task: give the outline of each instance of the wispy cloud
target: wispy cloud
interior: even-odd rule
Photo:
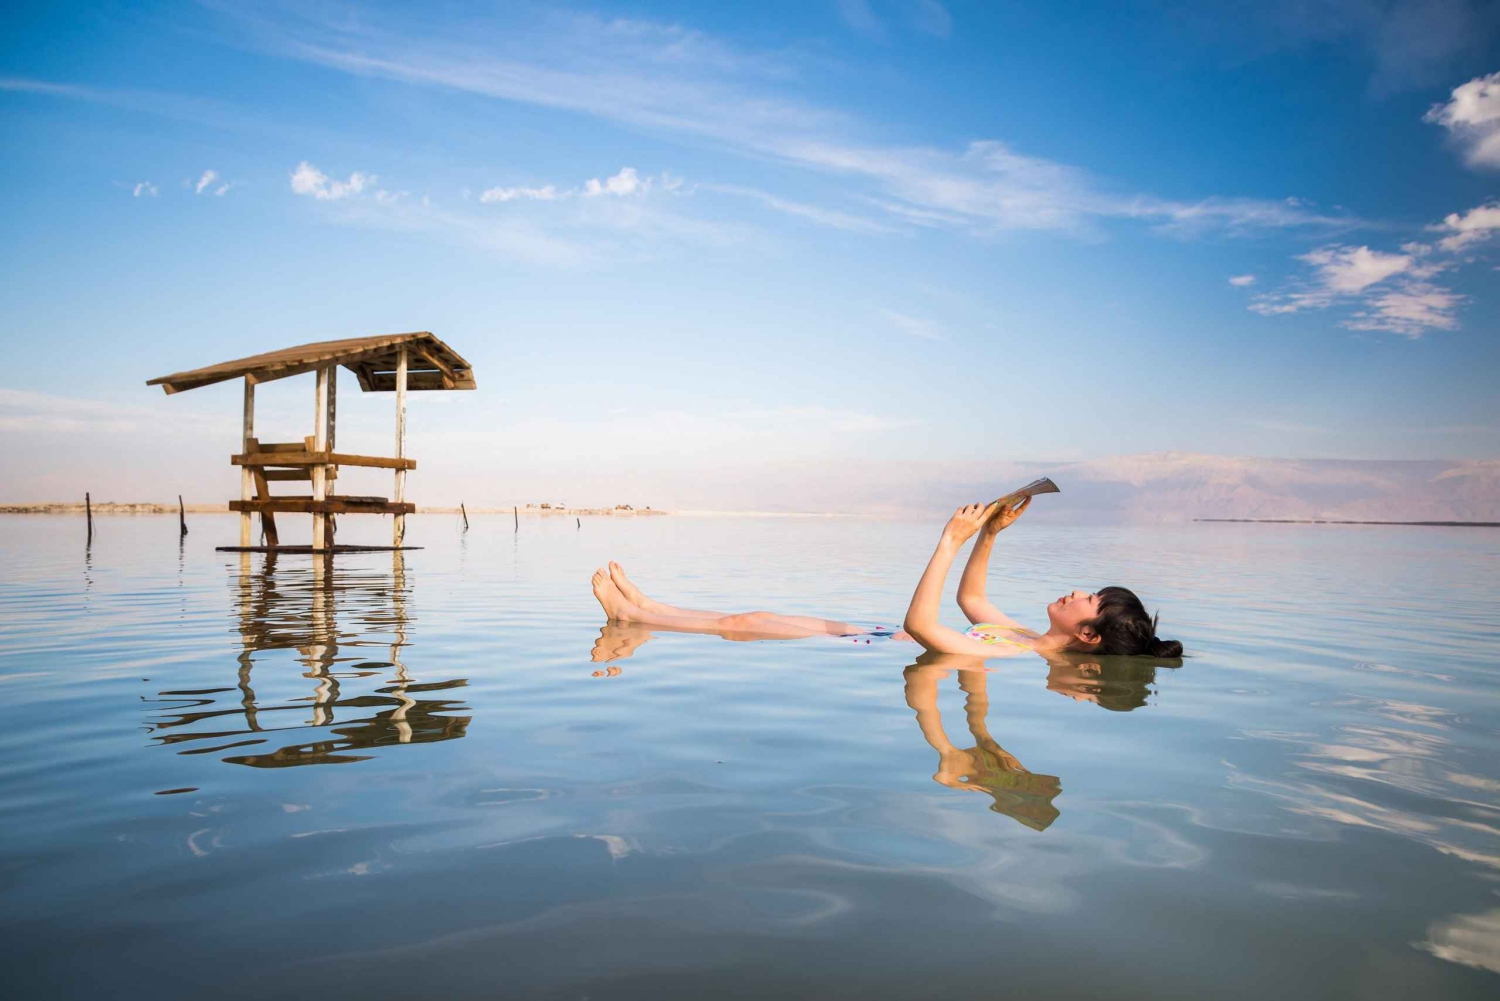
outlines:
[[[1434,226],[1433,230],[1451,234],[1438,240],[1438,246],[1449,252],[1457,252],[1488,240],[1500,230],[1500,201],[1495,201],[1474,208],[1463,214],[1455,213],[1448,215],[1441,224]]]
[[[1477,169],[1500,169],[1500,71],[1481,77],[1475,78],[1453,89],[1449,102],[1432,106],[1423,120],[1444,127],[1461,150],[1466,164]]]
[[[137,198],[144,197],[156,197],[159,191],[156,185],[148,181],[142,181],[135,184],[131,187],[132,195]]]
[[[719,193],[754,199],[768,208],[824,226],[853,232],[872,233],[894,233],[898,228],[837,210],[790,200],[761,190],[737,185],[707,183],[694,186],[694,190]]]
[[[1229,277],[1228,282],[1231,286],[1240,287],[1247,287],[1253,285],[1257,279],[1256,275],[1252,274],[1244,274]]]
[[[551,184],[536,188],[522,186],[514,187],[495,187],[482,191],[479,196],[479,201],[486,204],[507,202],[519,199],[529,200],[552,201],[567,196],[567,192],[560,193],[555,186]]]
[[[1451,213],[1440,223],[1427,227],[1429,232],[1445,234],[1434,242],[1410,241],[1401,244],[1401,254],[1375,250],[1367,246],[1327,245],[1294,258],[1312,267],[1310,275],[1290,281],[1278,289],[1254,296],[1248,308],[1267,317],[1338,306],[1354,306],[1354,311],[1340,324],[1348,329],[1394,333],[1415,338],[1430,330],[1457,330],[1457,311],[1469,298],[1432,281],[1474,259],[1465,255],[1500,232],[1500,202],[1489,202],[1463,213]]]
[[[627,166],[605,179],[592,178],[575,188],[559,188],[554,183],[536,187],[518,186],[510,187],[498,186],[482,191],[479,197],[481,203],[503,203],[517,200],[558,201],[575,197],[592,198],[607,196],[625,197],[638,195],[643,196],[650,192],[656,179],[650,177],[642,177],[636,168]],[[663,175],[663,187],[667,190],[675,190],[679,183],[676,179]]]
[[[887,36],[886,28],[883,20],[876,14],[867,0],[837,0],[837,8],[842,20],[850,29],[867,38],[882,42]]]
[[[202,174],[194,187],[194,193],[200,195],[216,181],[219,176],[216,170],[206,169]]]
[[[1312,266],[1312,275],[1280,290],[1256,295],[1248,308],[1263,315],[1281,315],[1345,304],[1356,304],[1359,308],[1340,324],[1348,329],[1390,332],[1415,338],[1432,329],[1452,330],[1457,327],[1455,312],[1464,299],[1450,290],[1433,285],[1427,279],[1447,265],[1440,263],[1420,263],[1418,253],[1393,254],[1361,246],[1329,245],[1295,258]]]
[[[351,174],[347,181],[335,181],[307,161],[302,161],[290,175],[291,190],[298,195],[310,196],[318,200],[339,200],[361,194],[367,186],[374,184],[377,179],[375,175],[368,175],[357,171]]]
[[[608,22],[585,17],[568,18],[567,30],[527,34],[476,27],[465,39],[435,39],[418,30],[363,16],[357,21],[322,22],[290,16],[272,26],[254,26],[265,45],[297,58],[347,72],[591,115],[629,126],[705,138],[756,157],[769,157],[825,174],[862,180],[866,190],[843,187],[844,196],[865,197],[888,210],[896,223],[957,227],[981,233],[1018,230],[1093,234],[1102,220],[1138,220],[1182,236],[1211,231],[1238,233],[1270,229],[1347,227],[1357,221],[1280,199],[1221,197],[1183,201],[1146,194],[1113,193],[1082,169],[1020,152],[1000,141],[980,140],[956,150],[927,147],[895,147],[851,139],[872,129],[847,115],[780,92],[779,85],[796,72],[783,56],[740,52],[700,34],[637,22]],[[868,4],[850,5],[857,19]]]
[[[185,421],[181,408],[157,409],[98,400],[64,397],[27,390],[0,388],[0,432],[22,433],[45,432],[75,433],[156,431],[171,434],[220,434],[229,432],[230,422],[222,415],[193,414]]]
[[[925,340],[937,341],[946,339],[937,323],[932,320],[912,316],[888,309],[883,309],[879,312],[895,327],[908,335]]]

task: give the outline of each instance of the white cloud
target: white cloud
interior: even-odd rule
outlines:
[[[1230,277],[1228,280],[1229,284],[1236,287],[1246,287],[1254,284],[1257,279],[1255,274],[1245,274]]]
[[[946,339],[937,323],[933,320],[915,317],[887,309],[881,309],[881,313],[893,326],[909,335],[920,339],[937,341]]]
[[[307,161],[302,161],[290,175],[291,188],[295,194],[311,196],[318,200],[337,200],[361,194],[366,186],[374,184],[377,179],[375,175],[369,175],[358,172],[352,173],[347,181],[333,180]]]
[[[1449,214],[1441,224],[1430,228],[1452,234],[1439,240],[1438,245],[1441,249],[1451,252],[1456,252],[1470,246],[1490,239],[1500,228],[1500,200],[1476,207],[1463,214],[1455,213]]]
[[[595,197],[607,194],[621,196],[646,193],[650,189],[651,179],[640,179],[636,168],[624,167],[616,174],[601,182],[597,179],[590,179],[585,183],[582,193],[584,197]]]
[[[1320,283],[1331,292],[1342,294],[1352,294],[1360,292],[1372,285],[1410,269],[1414,262],[1410,255],[1391,254],[1372,250],[1366,246],[1352,247],[1334,245],[1320,248],[1297,258],[1315,266],[1318,271]]]
[[[139,198],[144,196],[149,197],[155,197],[159,194],[157,186],[148,181],[142,181],[135,184],[131,189],[133,197]]]
[[[230,190],[233,185],[233,181],[219,186],[215,189],[214,194],[217,197],[221,197]]]
[[[1389,332],[1415,338],[1431,330],[1457,330],[1456,310],[1467,298],[1427,280],[1452,266],[1452,261],[1419,261],[1432,251],[1426,244],[1405,244],[1406,254],[1395,254],[1359,247],[1333,245],[1320,248],[1295,258],[1313,266],[1313,275],[1282,289],[1254,296],[1249,309],[1268,316],[1353,304],[1357,308],[1339,325],[1352,330]]]
[[[207,169],[202,174],[196,183],[194,189],[195,194],[200,195],[211,185],[218,179],[219,175],[215,170]]]
[[[1341,324],[1348,329],[1389,332],[1415,338],[1432,329],[1452,330],[1457,328],[1456,310],[1466,297],[1426,282],[1413,281],[1396,288],[1381,291],[1368,298],[1366,308],[1359,310]]]
[[[1429,927],[1428,938],[1419,947],[1444,960],[1500,974],[1500,908],[1476,914],[1457,915],[1434,922]]]
[[[393,192],[385,189],[380,189],[375,194],[375,200],[381,204],[393,204],[401,200],[410,196],[410,192],[406,191],[397,191]]]
[[[1500,169],[1500,71],[1467,82],[1453,89],[1449,102],[1432,106],[1424,117],[1425,121],[1443,126],[1460,146],[1466,163],[1473,168]]]
[[[551,184],[539,188],[525,187],[494,187],[481,192],[478,200],[482,203],[501,203],[519,199],[550,201],[567,196],[567,192],[561,193]]]

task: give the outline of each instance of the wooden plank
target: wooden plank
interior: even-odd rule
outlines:
[[[312,477],[311,468],[305,468],[282,469],[264,469],[262,474],[267,481],[276,482],[288,482],[295,481],[310,482]],[[338,476],[337,470],[333,469],[326,474],[326,480],[336,480]]]
[[[360,499],[335,496],[319,502],[307,497],[279,496],[264,500],[232,501],[228,503],[230,511],[247,512],[301,513],[328,514],[385,514],[398,515],[415,514],[416,507],[414,503],[395,503],[379,498]]]
[[[261,516],[262,528],[267,544],[274,547],[279,545],[279,536],[273,512],[269,511],[262,511]]]
[[[417,468],[416,460],[403,458],[377,457],[331,452],[301,451],[294,453],[279,453],[269,454],[255,453],[230,456],[232,465],[245,466],[294,467],[325,465],[347,465],[351,466],[411,470]]]
[[[406,413],[409,354],[408,348],[404,345],[399,350],[395,382],[396,404],[396,459],[404,458],[406,438]],[[403,504],[406,473],[405,467],[397,467],[394,476],[395,481],[393,503]],[[396,514],[393,520],[393,544],[398,547],[404,545],[405,518],[403,514]]]
[[[263,443],[252,439],[254,446],[246,445],[245,452],[271,453],[302,452],[307,450],[306,442],[284,443]]]

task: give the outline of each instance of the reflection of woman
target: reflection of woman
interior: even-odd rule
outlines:
[[[1111,711],[1126,712],[1146,705],[1158,667],[1177,667],[1182,662],[1169,659],[1155,661],[1142,658],[1104,658],[1097,660],[1081,658],[1057,657],[1049,659],[1047,689],[1079,701],[1091,702]]]
[[[939,753],[939,766],[933,780],[949,787],[987,793],[995,800],[990,808],[1038,831],[1046,829],[1060,814],[1051,801],[1062,791],[1058,777],[1031,773],[1016,758],[998,745],[988,730],[987,674],[981,670],[965,669],[980,666],[974,659],[927,654],[905,670],[907,704],[914,710],[924,738]],[[955,668],[959,673],[958,685],[966,693],[965,710],[967,724],[977,746],[966,750],[958,749],[949,739],[943,727],[937,705],[938,683],[949,676]]]
[[[732,639],[789,639],[815,636],[866,637],[914,640],[930,651],[987,659],[1035,652],[1047,657],[1070,651],[1111,655],[1148,655],[1154,657],[1180,656],[1182,644],[1155,636],[1156,622],[1133,592],[1121,587],[1105,587],[1096,592],[1074,591],[1047,605],[1048,631],[1039,634],[1020,625],[990,603],[985,590],[988,563],[996,535],[1019,517],[1029,503],[1029,498],[1014,508],[975,504],[958,509],[946,525],[936,549],[912,597],[902,631],[871,629],[840,621],[759,611],[733,614],[675,607],[650,599],[633,584],[616,562],[594,574],[593,591],[610,620],[688,632],[714,633]],[[942,590],[953,561],[963,543],[978,532],[978,536],[958,587],[958,602],[972,625],[962,633],[938,622]]]

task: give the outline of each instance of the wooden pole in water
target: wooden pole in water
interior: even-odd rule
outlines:
[[[409,360],[409,350],[405,345],[399,348],[395,382],[396,406],[396,443],[395,454],[397,458],[404,458],[406,435],[406,402]],[[394,502],[403,503],[406,474],[405,469],[399,467],[394,473]],[[394,515],[394,527],[393,544],[397,547],[404,545],[405,515],[399,513]]]
[[[86,491],[86,507],[87,529],[87,539],[91,544],[93,532],[93,526],[90,494]]]
[[[254,433],[255,385],[250,375],[244,377],[242,421],[242,452],[248,453]],[[248,511],[241,511],[240,519],[239,545],[243,548],[252,546],[252,514]],[[241,501],[249,501],[252,496],[253,473],[251,466],[241,466]],[[267,516],[263,515],[263,525]]]
[[[469,523],[467,518],[466,509],[461,501],[461,513],[463,518],[464,528],[466,532],[469,528]]]
[[[181,494],[179,497],[180,537],[188,535],[188,528],[185,519],[185,509]]]
[[[518,532],[519,525],[518,514],[518,507],[513,508],[513,516],[515,520],[515,532],[519,533]]]
[[[315,400],[315,419],[314,450],[321,453],[328,451],[328,399],[329,367],[325,366],[316,369]],[[312,498],[318,508],[326,500],[327,492],[326,464],[313,464],[310,469],[312,484]],[[324,511],[315,509],[312,515],[313,522],[312,547],[315,552],[322,552],[326,547],[326,531],[327,515]]]
[[[576,529],[581,531],[581,518],[575,518],[576,524]]]

